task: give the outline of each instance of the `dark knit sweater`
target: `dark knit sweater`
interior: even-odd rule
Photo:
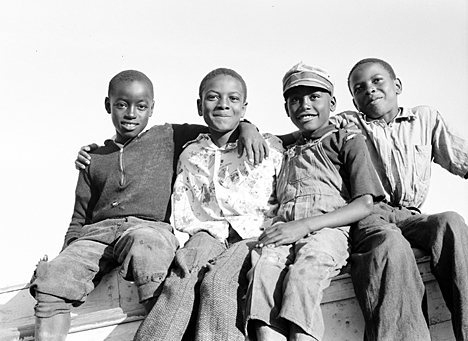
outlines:
[[[196,125],[176,125],[166,124],[153,127],[126,143],[122,149],[111,140],[105,141],[105,145],[91,152],[92,161],[86,170],[80,171],[76,191],[75,207],[71,222],[65,237],[65,247],[72,240],[82,236],[82,229],[84,225],[95,223],[106,219],[132,216],[154,221],[169,222],[170,212],[170,199],[177,161],[185,143],[196,138],[200,133],[208,131],[207,127]]]

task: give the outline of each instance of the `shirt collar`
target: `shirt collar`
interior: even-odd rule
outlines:
[[[199,143],[202,147],[209,149],[218,150],[224,150],[226,151],[231,150],[237,148],[237,141],[228,143],[225,145],[221,147],[216,146],[211,139],[210,135],[207,133],[201,133],[196,139],[188,142],[183,146],[184,150],[187,145],[188,145],[195,142]]]
[[[389,124],[394,121],[399,121],[408,120],[408,121],[416,119],[417,117],[414,112],[407,108],[399,107],[399,111],[398,113]],[[371,121],[367,121],[365,114],[361,112],[358,112],[358,115],[361,117],[362,121],[370,123],[373,122],[379,122],[384,121],[383,119],[379,119]]]

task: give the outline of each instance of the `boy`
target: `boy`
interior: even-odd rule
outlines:
[[[220,68],[209,72],[201,82],[197,104],[199,116],[203,116],[211,134],[202,134],[185,148],[180,157],[172,198],[173,210],[172,221],[176,229],[191,236],[185,246],[177,251],[175,264],[167,278],[160,296],[154,307],[137,332],[135,340],[181,340],[185,332],[191,339],[212,341],[244,340],[243,325],[242,314],[242,298],[246,289],[245,275],[249,264],[248,257],[262,228],[269,226],[271,218],[275,216],[277,207],[275,191],[275,182],[281,166],[282,156],[282,145],[279,139],[270,135],[265,136],[270,149],[269,158],[256,167],[244,157],[239,159],[236,154],[239,121],[245,115],[247,92],[245,82],[239,74],[230,69]],[[196,320],[196,330],[186,332],[192,312]]]
[[[468,142],[447,125],[437,111],[429,107],[402,108],[398,106],[397,96],[402,93],[402,84],[389,64],[380,59],[370,58],[359,61],[351,70],[348,79],[348,86],[359,113],[347,112],[336,116],[337,121],[354,122],[366,137],[366,142],[380,181],[385,190],[387,205],[382,203],[374,208],[373,214],[360,222],[351,232],[353,243],[352,265],[351,272],[355,291],[366,321],[366,336],[368,340],[430,340],[429,330],[422,309],[424,298],[424,286],[412,252],[411,247],[422,249],[430,254],[432,271],[438,282],[447,306],[451,312],[454,332],[457,340],[468,340],[468,253],[466,249],[468,242],[468,229],[462,217],[453,211],[429,215],[420,213],[419,209],[426,198],[429,185],[431,160],[454,174],[468,178]],[[386,226],[378,223],[383,219],[395,224]]]
[[[331,278],[337,275],[348,258],[348,237],[349,225],[367,216],[371,211],[374,202],[383,199],[383,193],[372,165],[362,136],[358,134],[349,134],[329,124],[329,115],[335,108],[336,100],[333,94],[334,86],[330,77],[324,69],[300,63],[291,68],[283,77],[283,91],[286,113],[303,134],[296,144],[289,147],[285,155],[284,163],[278,181],[277,190],[279,205],[277,223],[263,232],[258,241],[258,247],[252,253],[252,267],[248,274],[250,282],[247,299],[247,321],[246,330],[250,339],[267,340],[321,340],[325,331],[320,306],[323,290],[329,286]]]
[[[80,172],[76,190],[76,198],[74,211],[61,253],[51,262],[39,262],[29,290],[38,302],[35,307],[36,321],[36,340],[65,340],[70,326],[70,309],[83,303],[103,275],[116,266],[121,265],[121,273],[125,279],[135,281],[141,303],[149,310],[158,295],[174,256],[178,243],[168,222],[168,206],[173,178],[174,161],[187,140],[196,136],[207,128],[196,126],[167,124],[144,130],[153,112],[154,103],[153,84],[142,72],[127,70],[116,75],[110,82],[105,104],[106,111],[111,115],[116,131],[115,138],[92,152],[93,162],[85,171]]]

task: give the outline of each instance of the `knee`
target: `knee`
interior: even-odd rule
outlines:
[[[204,293],[208,293],[219,292],[222,286],[226,285],[230,285],[232,282],[232,273],[230,274],[222,268],[213,267],[211,263],[208,267],[208,271],[205,274],[202,282],[201,283],[201,287]]]
[[[446,244],[457,243],[466,244],[468,241],[468,228],[462,216],[455,212],[449,211],[429,216],[428,220],[429,226],[433,229],[432,235],[432,239],[434,244]]]
[[[447,211],[442,213],[431,215],[432,220],[434,220],[436,226],[440,229],[467,229],[467,227],[463,218],[461,215],[455,212],[451,211]]]
[[[125,249],[132,249],[136,250],[141,249],[159,250],[168,249],[175,250],[177,246],[177,242],[175,237],[172,233],[148,227],[140,227],[123,235],[119,240],[116,245],[118,250],[120,248],[118,244],[123,244]]]

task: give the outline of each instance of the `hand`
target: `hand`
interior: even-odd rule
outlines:
[[[354,117],[352,117],[347,120],[343,120],[341,123],[341,125],[336,128],[341,128],[345,130],[346,132],[350,133],[361,134],[362,132],[360,129],[356,120]]]
[[[78,170],[84,170],[89,165],[91,161],[91,156],[87,153],[94,150],[98,148],[98,145],[93,143],[89,145],[81,147],[76,160],[75,161],[75,168]]]
[[[255,247],[273,247],[283,245],[292,244],[296,242],[307,235],[309,231],[307,224],[295,221],[290,221],[292,222],[280,223],[272,226],[268,228],[261,234],[257,243]]]
[[[258,132],[256,127],[250,123],[244,122],[240,124],[240,134],[238,142],[238,155],[240,158],[243,154],[244,150],[249,161],[256,165],[260,164],[263,160],[269,156],[269,148],[262,135]]]

